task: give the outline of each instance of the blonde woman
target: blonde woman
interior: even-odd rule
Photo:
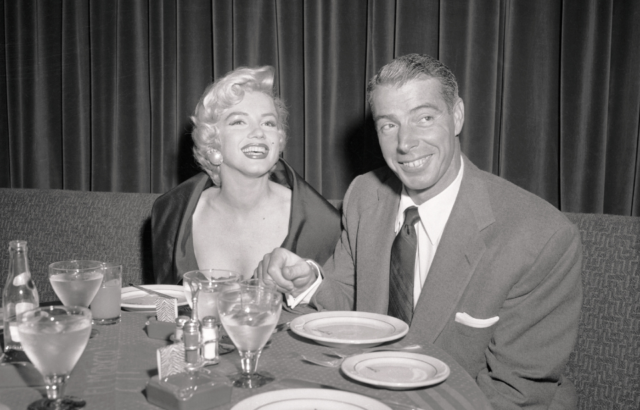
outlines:
[[[274,72],[271,66],[255,68],[238,68],[212,84],[206,89],[197,106],[193,118],[194,155],[203,171],[157,199],[152,212],[153,258],[155,283],[175,284],[180,282],[184,273],[191,270],[214,268],[236,271],[246,278],[251,276],[264,255],[280,246],[321,263],[331,255],[340,233],[340,219],[337,210],[301,178],[280,156],[287,139],[286,131],[287,111],[283,103],[273,92]]]

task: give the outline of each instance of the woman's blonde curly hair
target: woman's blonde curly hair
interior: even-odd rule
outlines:
[[[194,125],[192,136],[194,143],[194,156],[199,165],[210,177],[215,185],[220,185],[220,166],[211,162],[208,154],[213,150],[221,150],[221,143],[217,124],[223,111],[241,102],[246,91],[261,92],[273,98],[277,117],[277,126],[282,135],[281,153],[284,148],[286,141],[287,120],[288,112],[282,100],[274,94],[274,68],[270,66],[264,66],[255,68],[240,67],[230,72],[207,87],[197,105],[194,114],[191,118]]]

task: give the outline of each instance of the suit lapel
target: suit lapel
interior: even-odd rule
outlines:
[[[362,213],[359,227],[357,251],[357,291],[356,310],[386,314],[388,306],[390,251],[394,237],[394,224],[396,219],[402,185],[394,175],[383,182],[378,189],[378,202],[373,204]]]
[[[494,221],[487,192],[479,170],[464,157],[465,167],[462,184],[433,261],[416,307],[410,331],[426,336],[429,342],[434,342],[450,319],[455,314],[454,310],[466,288],[485,250],[485,244],[480,232]]]

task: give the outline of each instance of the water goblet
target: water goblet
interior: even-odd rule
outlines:
[[[88,308],[77,306],[47,306],[28,311],[19,315],[17,319],[18,332],[25,353],[44,378],[46,385],[47,398],[38,400],[29,406],[28,410],[60,409],[81,408],[87,403],[83,400],[63,395],[65,384],[77,362],[85,349],[91,332],[91,313]]]
[[[276,290],[274,285],[253,279],[254,280],[240,282],[240,288],[223,291],[218,298],[218,308],[221,321],[224,328],[236,347],[241,358],[242,372],[231,377],[235,387],[246,388],[256,388],[264,385],[274,380],[270,376],[256,372],[259,358],[266,343],[269,339],[279,319],[282,306],[282,296]]]
[[[220,327],[220,320],[217,305],[217,299],[219,294],[224,290],[237,285],[240,275],[232,271],[217,269],[204,269],[202,270],[192,271],[188,272],[183,275],[183,283],[187,300],[191,302],[192,312],[192,319],[201,321],[207,316],[213,316],[216,320],[216,329],[219,335]],[[219,343],[218,350],[218,354],[225,354],[234,350]]]
[[[49,280],[57,296],[62,302],[64,306],[74,306],[89,307],[98,292],[103,281],[103,262],[87,260],[69,260],[50,263],[48,272]],[[100,333],[97,329],[93,329],[90,336],[92,338]]]
[[[56,294],[65,306],[74,306],[89,307],[99,290],[103,280],[102,262],[86,260],[70,260],[66,261],[55,262],[49,265],[48,276],[51,284]]]

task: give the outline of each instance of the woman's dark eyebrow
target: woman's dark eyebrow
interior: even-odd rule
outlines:
[[[248,116],[248,113],[244,112],[235,111],[230,113],[225,117],[225,120],[234,115]],[[269,116],[273,116],[273,117],[277,118],[277,116],[276,114],[272,112],[268,112],[261,115],[262,118]]]
[[[225,118],[225,120],[234,115],[238,115],[247,116],[249,115],[245,112],[241,112],[236,111],[229,113]]]

